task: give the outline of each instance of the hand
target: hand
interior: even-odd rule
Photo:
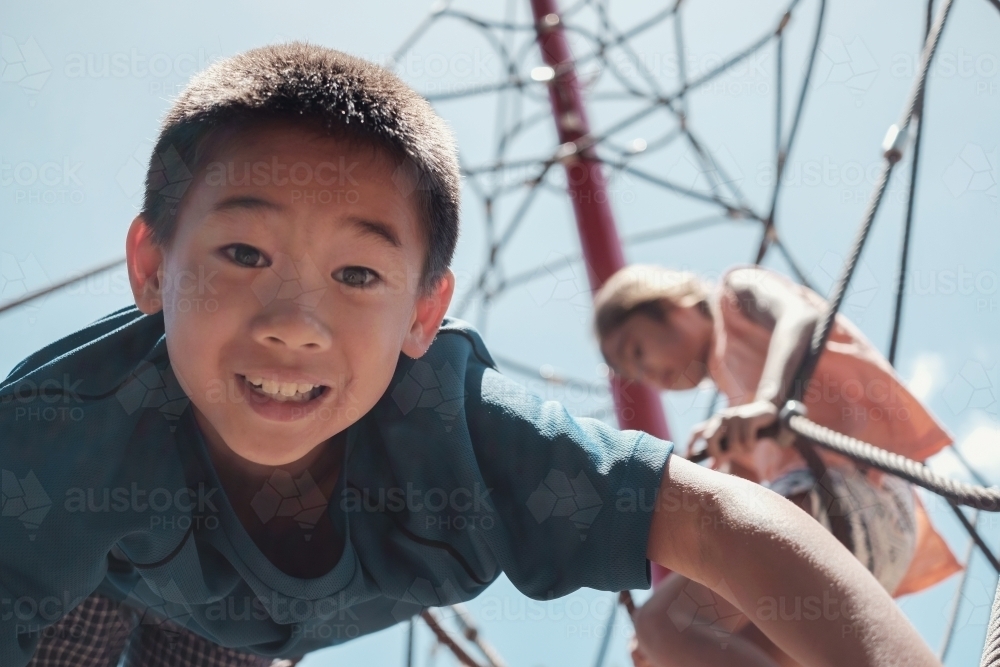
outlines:
[[[708,453],[717,460],[733,456],[748,456],[756,443],[758,432],[776,422],[778,413],[776,406],[767,400],[750,403],[725,409],[706,421],[694,427],[688,445],[689,450],[697,440],[702,439],[706,441]],[[727,448],[724,452],[721,445],[722,438],[726,438]]]

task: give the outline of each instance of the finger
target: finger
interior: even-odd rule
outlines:
[[[702,437],[706,439],[706,440],[713,437],[723,425],[723,420],[717,416],[705,421],[702,430]]]
[[[728,449],[728,441],[726,451],[722,447],[722,441],[726,438],[728,429],[725,424],[719,423],[710,433],[706,432],[705,437],[709,453],[715,458],[721,458],[725,456]]]
[[[750,420],[746,419],[741,419],[739,425],[739,451],[743,453],[748,453],[752,446],[753,442],[750,437],[752,433]]]
[[[733,453],[741,450],[742,448],[741,440],[742,436],[740,429],[740,420],[736,418],[729,420],[726,431],[727,451]]]

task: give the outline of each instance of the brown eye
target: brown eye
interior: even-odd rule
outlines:
[[[375,283],[379,279],[379,275],[374,271],[365,267],[346,267],[338,271],[334,276],[335,279],[344,284],[353,287],[368,287]]]
[[[269,263],[264,255],[257,249],[252,246],[245,244],[238,243],[227,246],[223,249],[226,255],[236,264],[250,268],[262,268],[269,265]]]

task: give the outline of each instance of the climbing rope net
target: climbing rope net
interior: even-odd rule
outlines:
[[[698,68],[691,67],[685,40],[685,14],[691,2],[650,3],[647,15],[622,26],[606,0],[579,0],[537,21],[524,0],[496,4],[503,16],[491,18],[445,1],[435,5],[386,63],[408,78],[407,63],[417,47],[438,28],[472,30],[499,66],[485,67],[479,80],[446,76],[457,67],[444,67],[431,88],[422,91],[445,118],[458,113],[484,115],[490,111],[496,120],[487,155],[459,155],[468,193],[479,211],[485,259],[457,295],[454,315],[475,320],[481,331],[488,327],[491,308],[512,291],[585,264],[583,253],[567,252],[524,266],[525,252],[511,251],[538,220],[543,191],[566,197],[566,177],[558,167],[586,152],[597,159],[609,180],[626,177],[662,192],[665,211],[697,211],[699,215],[621,236],[622,245],[631,246],[702,231],[729,222],[759,229],[759,240],[747,257],[756,264],[778,260],[801,283],[812,288],[808,276],[782,236],[777,223],[783,172],[803,115],[822,34],[827,0],[792,0],[775,11],[773,22],[741,47]],[[691,122],[691,98],[711,87],[735,85],[731,74],[765,51],[774,55],[773,81],[765,88],[773,97],[773,177],[763,206],[744,195],[728,161]],[[910,185],[889,358],[894,363],[899,335],[920,144],[921,120],[928,69],[953,1],[942,0],[935,20],[929,0],[920,70],[900,122],[891,128],[883,145],[884,165],[845,267],[830,296],[829,309],[797,376],[808,381],[843,301],[894,167],[912,145]],[[782,413],[781,426],[804,440],[907,479],[947,498],[970,537],[966,564],[977,547],[999,573],[1000,563],[977,531],[979,511],[1000,511],[1000,493],[969,468],[978,486],[942,479],[920,464],[811,423],[792,400]],[[549,88],[563,74],[539,56],[539,35],[558,26],[571,39],[574,65],[587,100],[600,124],[577,141],[560,143],[553,138]],[[443,646],[463,665],[503,667],[503,659],[485,640],[467,609],[458,605],[438,612],[427,610],[420,615],[436,639],[433,651]],[[553,369],[498,355],[497,361],[510,371],[548,383],[579,388],[611,401],[605,384],[555,374]],[[1000,595],[993,609],[982,665],[1000,665]],[[1,313],[121,264],[119,260],[0,306]],[[947,656],[967,575],[967,567],[955,596],[939,655]],[[663,169],[662,156],[683,157],[699,176],[679,180]],[[790,67],[788,40],[792,30],[802,30],[807,44],[805,61]],[[642,39],[656,39],[660,56],[672,49],[661,62],[650,62],[635,47]],[[611,614],[595,660],[596,667],[605,664],[615,613]],[[555,120],[561,128],[587,127],[587,120],[568,111]],[[414,627],[411,621],[406,662],[414,664]],[[617,596],[629,616],[634,609],[627,590]],[[591,412],[591,416],[608,416],[607,404]],[[470,61],[461,68],[466,73],[479,67]],[[970,519],[959,504],[975,507]],[[434,66],[430,58],[423,60],[427,72]],[[999,9],[1000,0],[987,0]]]
[[[819,47],[826,7],[826,0],[810,3],[793,0],[776,13],[774,23],[741,48],[700,71],[689,71],[684,28],[685,4],[678,0],[649,8],[647,15],[625,26],[614,19],[607,0],[578,0],[557,13],[532,17],[526,2],[508,0],[502,17],[488,17],[440,1],[394,53],[390,65],[401,64],[416,45],[440,24],[451,23],[478,32],[500,63],[497,77],[464,85],[443,85],[424,93],[446,118],[455,102],[493,100],[496,123],[488,155],[472,157],[463,152],[461,159],[467,190],[482,213],[485,260],[457,298],[456,316],[474,319],[481,330],[486,328],[491,307],[511,291],[586,262],[584,253],[566,253],[529,266],[511,248],[536,219],[540,192],[567,193],[558,166],[588,150],[601,164],[610,181],[624,176],[661,189],[667,203],[670,196],[698,204],[707,214],[622,236],[624,246],[656,241],[735,221],[759,227],[761,239],[749,257],[756,265],[765,262],[773,249],[799,283],[813,287],[776,225],[785,165],[795,143]],[[773,174],[766,205],[755,205],[744,195],[725,160],[691,122],[690,100],[698,91],[726,82],[727,76],[766,49],[774,54],[773,91]],[[894,167],[912,145],[910,184],[888,359],[895,362],[902,313],[927,74],[953,0],[943,0],[935,21],[933,0],[929,0],[920,69],[900,122],[890,128],[882,147],[885,161],[851,252],[832,292],[828,309],[797,375],[799,388],[809,379],[841,307]],[[969,470],[980,485],[963,484],[937,476],[923,465],[811,423],[793,400],[782,413],[781,426],[802,440],[914,482],[946,498],[970,537],[966,563],[976,546],[999,573],[1000,563],[977,531],[978,512],[1000,510],[1000,490],[987,487],[975,470]],[[574,62],[590,107],[602,107],[600,129],[589,130],[586,120],[565,112],[554,120],[560,128],[585,127],[583,142],[554,142],[548,88],[562,74],[539,57],[540,35],[558,25],[573,41]],[[795,85],[786,85],[788,65],[786,42],[794,19],[812,35],[807,58]],[[551,383],[589,387],[599,393],[603,385],[556,375],[549,366],[537,369],[524,361],[502,357],[497,360],[510,371]],[[634,45],[638,38],[658,31],[661,44],[673,44],[669,77],[642,57]],[[681,150],[701,177],[692,182],[672,179],[655,157]],[[1000,664],[1000,607],[995,607],[982,664]],[[464,665],[481,664],[454,644],[437,620],[424,619]],[[939,656],[946,659],[965,582],[964,576],[957,590]],[[613,615],[594,664],[604,664]],[[482,654],[486,665],[501,665],[494,651]],[[471,622],[463,611],[459,629],[468,634]],[[619,600],[631,611],[631,597],[624,591]],[[960,503],[975,508],[971,519],[959,507]]]

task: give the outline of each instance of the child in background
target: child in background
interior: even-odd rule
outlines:
[[[961,569],[932,525],[911,486],[898,478],[864,469],[844,457],[816,448],[823,471],[820,480],[794,447],[781,447],[773,438],[757,437],[758,430],[773,424],[826,305],[816,293],[761,267],[738,267],[725,273],[715,291],[692,274],[653,266],[636,265],[620,270],[595,295],[595,325],[604,357],[615,373],[663,390],[689,390],[709,378],[728,400],[728,407],[694,429],[688,447],[704,438],[715,468],[760,483],[797,503],[846,545],[887,590],[897,596],[925,589]],[[832,334],[802,397],[810,419],[834,430],[922,462],[952,440],[931,414],[904,388],[891,367],[852,323],[838,314]],[[685,617],[683,600],[713,599],[711,593],[675,574],[666,579],[642,611],[637,638],[637,662],[644,657],[659,667],[684,664],[731,664],[732,652],[725,652],[730,633],[742,629],[775,658],[786,659],[747,622],[760,620],[746,617],[720,599],[720,617],[727,618],[725,633],[708,621]]]
[[[650,560],[717,591],[745,614],[764,596],[802,597],[823,589],[838,599],[844,615],[807,624],[760,620],[770,639],[804,663],[830,665],[936,665],[936,659],[890,598],[835,539],[776,493],[670,456],[673,445],[636,431],[617,431],[597,420],[572,418],[557,402],[544,402],[498,372],[479,334],[467,324],[445,317],[456,283],[449,266],[458,234],[460,175],[452,135],[428,103],[389,71],[331,49],[297,43],[260,48],[220,61],[194,78],[167,113],[148,169],[144,205],[126,236],[127,268],[135,303],[29,356],[0,384],[0,459],[4,497],[0,528],[0,663],[4,667],[172,666],[261,667],[387,628],[431,607],[471,600],[504,574],[524,595],[549,600],[585,587],[610,591],[648,587]],[[68,420],[37,419],[54,402],[70,408]],[[845,622],[866,630],[844,637]]]

